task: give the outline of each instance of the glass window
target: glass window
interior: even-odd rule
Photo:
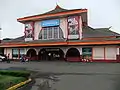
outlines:
[[[55,26],[57,27],[46,27],[42,28],[42,32],[40,32],[39,37],[39,39],[54,39],[63,38],[62,28],[61,30],[59,26]]]
[[[12,57],[15,58],[13,57],[18,58],[19,50],[17,49],[12,49]]]
[[[48,39],[51,39],[52,37],[52,27],[48,28]]]
[[[25,55],[25,49],[20,49],[20,57],[23,55]]]
[[[63,29],[59,28],[59,37],[60,39],[64,37],[63,36],[62,30]]]
[[[54,39],[57,39],[58,38],[58,34],[59,32],[58,27],[54,27]]]
[[[43,31],[43,35],[44,39],[47,39],[47,29],[46,27]]]
[[[86,48],[82,48],[82,58],[84,59],[91,60],[92,58],[92,48],[90,47]]]

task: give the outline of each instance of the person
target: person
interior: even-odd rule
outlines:
[[[10,58],[10,53],[8,53],[7,58],[7,63],[10,63],[10,59],[9,56]]]
[[[22,54],[20,60],[21,58],[21,62],[25,62],[24,58],[24,54],[23,56]]]

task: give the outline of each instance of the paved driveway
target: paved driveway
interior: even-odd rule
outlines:
[[[25,63],[13,62],[9,63],[11,64],[5,63],[0,63],[0,68],[3,69],[1,68],[18,67],[27,68],[29,70],[37,71],[39,72],[38,76],[43,74],[43,76],[48,75],[49,75],[56,78],[56,81],[53,80],[50,85],[51,87],[51,89],[49,90],[120,90],[120,64],[118,63],[76,63],[58,62],[29,62]]]

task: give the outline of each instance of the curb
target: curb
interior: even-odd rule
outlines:
[[[31,78],[23,82],[21,82],[5,90],[15,90],[20,87],[30,82],[31,81],[33,80]]]

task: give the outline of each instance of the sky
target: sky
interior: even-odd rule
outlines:
[[[111,27],[111,30],[116,32],[119,33],[120,33],[120,0],[0,0],[0,26],[2,29],[0,33],[0,37],[1,39],[6,38],[16,38],[20,36],[24,35],[24,25],[18,22],[17,23],[17,19],[23,17],[28,16],[45,13],[46,12],[54,9],[56,5],[56,3],[63,8],[68,9],[79,9],[84,8],[88,9],[88,22],[89,26],[93,27],[94,28],[106,28]]]

